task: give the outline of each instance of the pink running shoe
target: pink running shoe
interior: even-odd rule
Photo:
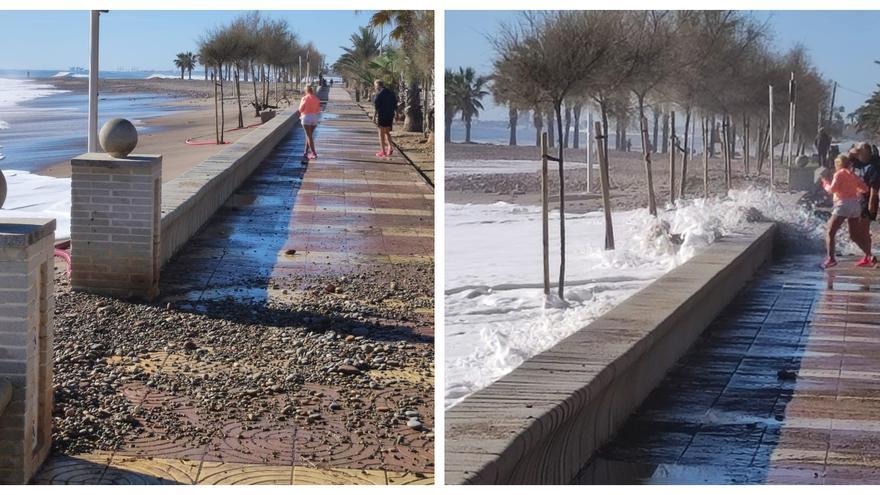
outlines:
[[[856,266],[861,267],[873,266],[876,262],[876,257],[872,256],[865,256],[856,263]]]
[[[376,157],[383,158],[387,156],[384,151],[380,151],[375,154]]]
[[[822,269],[827,269],[833,267],[837,265],[837,261],[834,259],[829,257],[825,259],[821,265]]]
[[[319,156],[315,153],[309,153],[308,156],[309,159],[317,159],[318,157]]]
[[[393,147],[391,147],[387,153],[386,156],[390,157],[391,155],[392,157],[393,151]]]

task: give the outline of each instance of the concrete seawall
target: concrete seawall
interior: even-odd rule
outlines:
[[[286,134],[299,123],[299,113],[292,109],[277,113],[276,117],[250,132],[232,144],[225,146],[223,150],[175,179],[162,186],[162,206],[160,263],[161,267],[191,238],[241,185],[270,153]]]
[[[446,482],[452,484],[535,484],[568,483],[597,449],[610,439],[662,379],[669,369],[731,300],[758,268],[772,256],[776,225],[772,223],[755,223],[742,235],[722,239],[552,348],[528,360],[508,375],[449,410],[446,415]]]

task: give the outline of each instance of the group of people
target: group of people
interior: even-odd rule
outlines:
[[[822,265],[823,269],[837,265],[835,251],[836,235],[843,223],[847,221],[850,238],[865,255],[855,265],[862,267],[873,267],[877,265],[877,259],[872,253],[872,240],[870,230],[870,222],[877,219],[880,184],[880,155],[876,146],[863,142],[855,145],[846,154],[838,154],[834,160],[835,171],[830,182],[825,178],[821,179],[824,189],[833,196],[834,203],[831,217],[827,223],[826,238],[827,255]]]
[[[382,80],[375,80],[374,85],[376,95],[373,102],[375,111],[373,119],[378,128],[380,151],[375,154],[378,158],[390,157],[393,153],[393,144],[391,138],[391,133],[398,104],[397,96],[387,88]],[[299,105],[299,109],[302,125],[306,134],[305,148],[302,159],[302,163],[306,163],[310,160],[318,159],[318,155],[315,146],[314,132],[319,123],[321,114],[321,101],[315,94],[315,90],[312,85],[308,85]],[[322,86],[326,82],[322,80]]]

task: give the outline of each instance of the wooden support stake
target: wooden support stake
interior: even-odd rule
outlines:
[[[769,122],[768,126],[769,152],[768,154],[769,158],[768,164],[769,168],[770,184],[770,188],[775,190],[774,150],[773,129],[774,122],[773,121],[774,111],[773,90],[773,86],[769,85]]]
[[[646,117],[642,116],[640,120],[641,142],[644,155],[645,168],[646,172],[648,195],[648,203],[649,211],[651,215],[657,216],[656,202],[653,187],[652,171],[651,152],[651,146],[649,141],[648,128],[648,122]]]
[[[592,111],[590,111],[588,115],[588,125],[586,131],[586,160],[587,170],[586,179],[587,183],[586,188],[586,192],[588,193],[592,192],[592,143],[591,134],[594,122]]]
[[[542,231],[543,253],[543,271],[544,291],[545,295],[550,293],[549,253],[549,192],[548,169],[548,136],[547,132],[542,132],[541,139],[541,153],[542,159],[541,182],[542,214]]]
[[[599,160],[600,176],[606,230],[605,235],[605,250],[611,250],[615,249],[614,242],[613,230],[610,199],[610,186],[608,162],[603,140],[608,138],[602,134],[601,123],[597,122],[594,125],[594,131],[597,142],[597,152]]]
[[[703,172],[704,190],[704,197],[708,199],[710,190],[709,185],[709,154],[708,145],[710,137],[709,120],[706,116],[702,121],[703,154],[704,168]]]
[[[675,119],[675,113],[673,110],[670,114],[670,130],[669,153],[669,181],[670,203],[674,204],[675,200],[675,166],[676,144]]]
[[[722,120],[722,130],[721,135],[723,151],[722,152],[722,156],[724,165],[725,183],[726,193],[729,193],[731,186],[730,160],[729,133],[729,127],[728,117],[725,115]]]

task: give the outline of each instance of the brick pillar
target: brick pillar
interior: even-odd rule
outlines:
[[[53,266],[55,220],[19,219],[0,219],[0,377],[12,384],[12,399],[0,416],[0,483],[26,484],[45,459],[51,446],[53,389],[52,382],[52,343],[54,328],[54,271]]]
[[[131,155],[125,158],[115,158],[103,153],[88,153],[72,159],[71,258],[71,280],[73,289],[124,298],[152,299],[158,294],[161,208],[161,155]]]

